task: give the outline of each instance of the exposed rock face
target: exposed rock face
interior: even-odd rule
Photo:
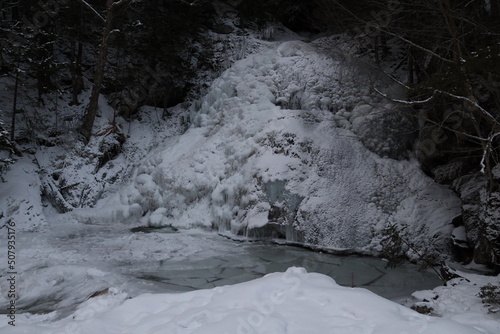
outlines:
[[[500,269],[500,194],[498,191],[488,192],[486,178],[479,173],[471,173],[466,175],[457,177],[452,183],[451,188],[459,194],[462,202],[462,210],[461,221],[456,224],[463,224],[465,230],[468,247],[472,256],[463,256],[459,259],[466,262],[473,260],[477,263],[481,264],[485,264],[498,270]],[[444,175],[439,173],[435,176],[440,179]]]
[[[487,193],[484,189],[481,193],[481,208],[479,216],[480,220],[479,237],[475,246],[474,259],[476,263],[483,263],[492,266],[497,270],[500,271],[500,192],[495,192]]]
[[[445,128],[434,124],[425,124],[421,129],[417,153],[423,169],[426,173],[432,176],[436,182],[447,185],[458,194],[461,200],[461,216],[453,221],[456,228],[463,227],[465,234],[462,240],[452,239],[457,260],[466,263],[473,261],[500,270],[500,243],[499,239],[500,231],[500,209],[499,192],[500,166],[493,167],[491,179],[484,174],[480,172],[482,151],[478,148],[450,129],[461,129],[458,127],[467,125],[468,119],[459,113],[445,112],[446,120]],[[457,110],[462,106],[456,106]],[[462,234],[457,232],[456,236]]]
[[[462,176],[453,181],[452,187],[460,196],[462,203],[462,220],[466,230],[467,237],[472,246],[475,245],[480,235],[479,220],[479,216],[481,208],[481,199],[480,192],[484,189],[486,181],[484,178],[477,174],[467,174],[469,175]]]

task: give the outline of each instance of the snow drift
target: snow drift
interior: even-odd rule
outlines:
[[[426,316],[378,296],[364,289],[340,287],[333,279],[321,274],[308,273],[302,268],[293,267],[282,273],[269,274],[262,278],[239,284],[178,294],[145,294],[124,301],[123,293],[112,289],[106,294],[89,299],[70,317],[54,323],[34,325],[19,319],[15,327],[0,324],[0,329],[4,334],[15,333],[120,333],[137,334],[170,333],[239,333],[261,333],[286,334],[321,333],[424,334],[428,333],[455,334],[494,333],[494,326],[482,327],[480,320],[470,317],[451,319]]]

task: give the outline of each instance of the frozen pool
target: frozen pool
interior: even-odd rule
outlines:
[[[52,313],[52,320],[68,315],[82,302],[94,293],[109,288],[117,288],[132,297],[145,292],[178,292],[209,288],[251,280],[272,272],[283,271],[292,266],[305,267],[308,271],[323,273],[335,279],[339,284],[366,288],[385,297],[395,300],[407,296],[415,290],[433,288],[441,283],[432,271],[419,272],[417,266],[408,264],[396,269],[386,269],[384,261],[375,258],[355,256],[339,256],[315,252],[303,248],[259,242],[240,242],[227,239],[216,234],[198,230],[178,231],[167,229],[146,230],[136,229],[132,232],[129,227],[120,224],[96,225],[69,223],[34,233],[20,233],[17,237],[18,251],[18,312]],[[0,295],[0,309],[5,311],[7,303],[6,293]],[[6,280],[0,280],[1,292],[7,291],[5,286]],[[1,275],[5,277],[6,271],[2,269]],[[4,244],[6,240],[2,238],[0,243]]]
[[[346,286],[353,286],[366,288],[389,299],[396,300],[406,297],[416,290],[433,288],[442,283],[432,270],[420,271],[416,265],[407,264],[394,269],[386,268],[386,262],[378,258],[357,256],[342,256],[317,252],[298,247],[259,242],[245,242],[241,243],[222,239],[214,240],[214,236],[205,237],[210,242],[234,243],[234,247],[239,249],[234,254],[230,253],[219,254],[209,258],[200,258],[196,256],[181,260],[172,259],[161,263],[153,268],[145,269],[141,278],[158,282],[167,290],[180,291],[188,291],[238,283],[261,277],[266,274],[274,272],[282,272],[293,266],[304,267],[310,272],[318,272],[334,278],[337,283]]]

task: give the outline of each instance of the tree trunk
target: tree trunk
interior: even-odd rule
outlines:
[[[490,9],[490,13],[492,17],[500,17],[500,0],[490,0],[490,4],[491,8]]]
[[[79,105],[78,96],[81,92],[83,88],[83,81],[81,65],[82,63],[82,45],[81,41],[78,41],[78,46],[77,51],[74,50],[77,48],[75,47],[76,41],[73,41],[73,50],[72,54],[75,56],[75,60],[70,63],[70,68],[72,76],[72,100],[71,105]]]
[[[45,93],[46,88],[47,78],[44,69],[41,68],[41,65],[38,65],[37,70],[37,85],[38,101],[38,105],[44,105],[43,96],[44,91]]]
[[[84,116],[84,120],[80,132],[85,138],[87,142],[90,140],[93,126],[97,112],[99,95],[104,77],[105,68],[107,57],[109,42],[109,38],[113,27],[114,9],[113,4],[108,8],[103,35],[99,50],[99,55],[95,73],[94,80],[89,105]]]
[[[408,71],[408,83],[410,86],[414,84],[415,82],[415,64],[412,52],[411,51],[411,47],[407,47],[407,51]]]
[[[16,116],[17,112],[17,99],[18,95],[19,77],[19,71],[20,73],[19,64],[19,60],[18,60],[16,68],[15,84],[14,89],[13,107],[12,111],[11,126],[11,137],[10,139],[12,143],[14,143],[15,137]]]

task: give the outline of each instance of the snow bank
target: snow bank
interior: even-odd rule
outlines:
[[[468,273],[458,271],[456,272],[460,277],[449,280],[446,286],[439,286],[432,290],[417,291],[411,295],[418,301],[413,304],[413,307],[420,308],[424,308],[434,315],[474,325],[480,325],[482,329],[489,333],[496,333],[500,332],[499,304],[484,302],[480,299],[482,287],[489,286],[494,287],[497,294],[496,298],[498,301],[498,289],[500,286],[500,275],[496,276],[487,276]]]
[[[29,158],[23,157],[18,160],[12,167],[7,170],[3,176],[6,182],[0,182],[0,228],[3,228],[6,221],[10,218],[16,225],[13,227],[18,231],[34,231],[39,227],[47,224],[43,208],[41,197],[42,187],[40,178],[38,174],[38,167]]]
[[[202,333],[206,334],[253,333],[293,334],[314,333],[339,333],[404,334],[416,333],[423,334],[452,334],[495,333],[481,327],[480,323],[472,325],[461,324],[462,319],[451,320],[426,316],[380,297],[364,289],[340,287],[333,279],[320,274],[308,273],[304,269],[293,267],[282,273],[269,274],[260,279],[235,285],[178,294],[145,294],[123,302],[123,296],[117,291],[112,290],[107,294],[89,299],[71,316],[58,322],[47,324],[30,324],[28,320],[18,319],[17,327],[5,326],[6,322],[0,323],[0,329],[3,334],[26,333],[53,334],[82,333],[150,334],[157,333]]]
[[[373,250],[377,248],[381,231],[388,222],[407,226],[409,237],[425,241],[432,236],[437,235],[437,247],[444,249],[452,230],[451,220],[460,213],[460,202],[454,195],[425,176],[415,161],[399,161],[381,157],[366,148],[363,138],[371,133],[364,130],[374,117],[389,108],[370,93],[370,79],[357,65],[323,54],[314,45],[291,40],[237,62],[212,84],[207,95],[192,105],[189,111],[192,127],[183,135],[168,139],[161,150],[156,151],[138,168],[132,184],[99,205],[111,219],[138,220],[147,225],[170,225],[181,228],[204,227],[246,236],[278,237],[332,248]]]

